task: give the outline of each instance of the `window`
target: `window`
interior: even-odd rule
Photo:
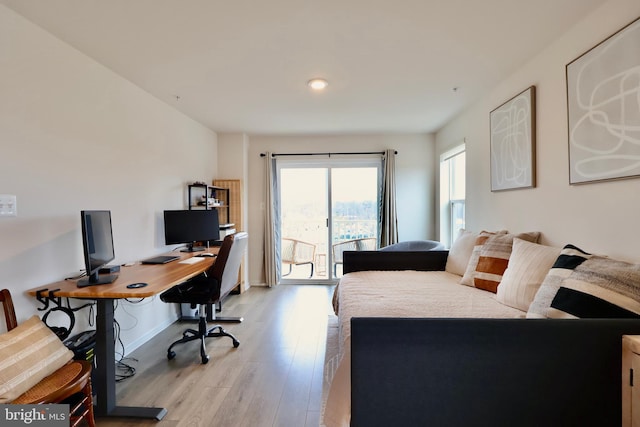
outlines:
[[[440,162],[440,240],[444,243],[446,247],[450,247],[458,232],[458,230],[465,227],[465,144],[461,144],[453,149],[441,155]]]

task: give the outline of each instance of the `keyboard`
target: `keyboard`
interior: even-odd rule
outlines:
[[[141,261],[142,264],[166,264],[166,263],[180,259],[180,256],[155,256]]]
[[[178,263],[185,264],[195,264],[199,262],[203,261],[206,259],[203,257],[190,257],[192,258],[188,258],[181,261]]]

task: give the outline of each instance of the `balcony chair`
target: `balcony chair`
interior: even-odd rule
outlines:
[[[336,243],[332,245],[332,249],[333,269],[334,277],[337,276],[337,264],[343,264],[343,252],[348,251],[357,251],[376,250],[377,242],[377,238],[362,238],[360,239],[354,239]]]
[[[291,274],[293,265],[298,265],[311,264],[311,270],[309,278],[313,277],[314,271],[314,265],[316,245],[314,244],[291,238],[282,238],[282,245],[281,249],[282,259],[282,263],[290,265],[288,273],[282,275],[284,276]]]
[[[198,330],[188,329],[183,333],[183,337],[170,345],[167,351],[167,357],[170,361],[176,355],[172,348],[176,345],[195,340],[200,340],[200,352],[202,363],[206,364],[210,359],[206,352],[205,338],[218,337],[228,337],[232,339],[234,348],[238,347],[240,343],[234,336],[227,332],[219,324],[208,329],[206,314],[206,306],[213,306],[221,301],[237,286],[240,267],[247,246],[248,236],[247,232],[239,232],[225,237],[215,261],[208,271],[168,290],[160,295],[161,301],[169,303],[184,303],[191,304],[192,309],[198,306],[199,318]],[[215,321],[215,310],[211,310],[210,314]]]
[[[70,427],[77,427],[83,420],[91,427],[95,427],[91,381],[91,364],[84,360],[71,360],[51,374],[43,378],[36,384],[19,396],[8,403],[25,405],[26,404],[56,404],[61,403],[70,405]],[[9,290],[4,289],[0,291],[0,300],[2,304],[8,332],[18,327],[15,311],[11,295]],[[40,350],[40,354],[46,352]]]

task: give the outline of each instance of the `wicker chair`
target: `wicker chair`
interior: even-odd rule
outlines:
[[[343,253],[346,251],[357,251],[376,250],[377,246],[377,238],[363,238],[357,239],[349,240],[333,244],[332,248],[333,268],[334,277],[337,276],[337,264],[343,264]]]
[[[83,419],[91,427],[95,427],[91,381],[91,364],[85,360],[78,361],[72,360],[44,379],[10,403],[17,404],[43,404],[62,403],[69,404],[71,412],[70,427],[77,427]],[[0,292],[0,300],[2,304],[8,332],[18,326],[15,310],[9,290],[3,288]]]
[[[291,274],[293,265],[299,265],[310,264],[311,266],[310,279],[314,273],[314,265],[316,245],[314,244],[291,238],[282,238],[282,245],[281,249],[282,259],[282,264],[289,264],[289,270],[283,277]]]

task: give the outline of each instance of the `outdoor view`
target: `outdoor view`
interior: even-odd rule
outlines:
[[[378,208],[378,168],[371,167],[353,168],[281,168],[281,233],[282,273],[284,279],[301,279],[328,280],[342,275],[342,250],[356,250],[375,249],[376,245]],[[329,192],[329,173],[331,180],[331,192]]]

